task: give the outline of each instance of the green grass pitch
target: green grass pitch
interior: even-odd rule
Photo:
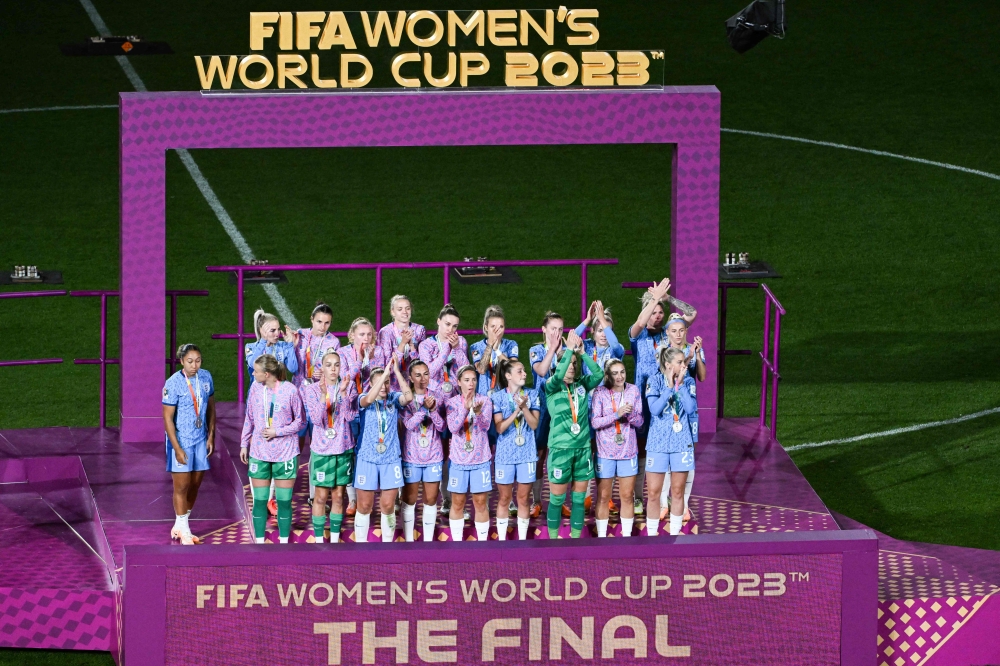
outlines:
[[[783,331],[779,437],[785,446],[851,436],[971,413],[998,405],[998,211],[1000,182],[976,175],[860,153],[756,137],[723,134],[721,248],[769,260],[785,276],[770,283],[789,312]],[[482,254],[495,259],[617,257],[619,266],[592,268],[590,294],[612,306],[620,333],[637,313],[637,294],[617,287],[623,280],[649,280],[669,274],[670,151],[660,146],[541,148],[195,151],[195,160],[257,255],[273,262],[442,260]],[[789,2],[789,38],[769,39],[743,57],[727,48],[722,21],[748,1],[683,3],[597,3],[604,48],[664,48],[667,84],[715,84],[723,93],[723,127],[790,135],[875,149],[1000,173],[997,55],[990,29],[1000,22],[1000,5],[974,2],[945,12],[931,0]],[[118,281],[118,192],[117,113],[112,109],[0,114],[0,268],[29,263],[63,270],[68,289],[116,288]],[[1000,548],[998,493],[1000,416],[908,434],[797,452],[794,459],[829,507],[899,538],[986,548]],[[96,33],[79,2],[27,0],[0,8],[0,52],[6,77],[0,109],[116,103],[118,92],[132,89],[114,58],[64,58],[56,46]],[[235,329],[235,290],[222,275],[204,273],[205,265],[238,263],[240,257],[177,157],[167,156],[168,288],[210,289],[211,297],[181,301],[179,338],[201,344],[223,400],[235,398],[234,343],[208,337]],[[150,91],[187,90],[198,86],[191,55],[245,52],[248,11],[315,9],[315,3],[94,2],[111,30],[169,42],[177,54],[131,59]],[[69,364],[0,370],[0,426],[97,425],[97,369]],[[92,357],[97,354],[98,312],[96,299],[12,301],[0,305],[1,358]],[[453,299],[473,329],[490,302],[505,305],[510,327],[536,326],[544,309],[558,309],[574,324],[579,308],[578,277],[574,269],[523,270],[521,284],[467,287],[453,283]],[[372,317],[373,274],[295,274],[280,290],[302,322],[318,296],[334,305],[337,330],[359,315]],[[431,325],[441,297],[440,271],[387,273],[384,292],[411,295],[419,322]],[[731,293],[729,346],[760,349],[761,297],[753,291]],[[760,366],[751,358],[729,359],[727,415],[752,415],[756,409]],[[109,663],[107,655],[0,651],[0,663]],[[250,288],[246,305],[272,308],[262,289]],[[368,1],[326,9],[397,9]],[[450,2],[435,7],[463,9],[472,5]],[[117,409],[117,388],[112,389],[109,412]]]

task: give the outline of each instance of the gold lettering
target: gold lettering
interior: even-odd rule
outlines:
[[[432,53],[423,53],[423,71],[425,79],[433,86],[439,88],[447,87],[455,81],[457,74],[457,60],[455,52],[448,52],[448,70],[446,76],[442,78],[434,78],[432,68]]]
[[[549,660],[557,660],[562,659],[562,642],[564,641],[581,657],[585,659],[592,659],[594,650],[594,617],[582,617],[581,632],[579,636],[559,617],[551,617],[549,631]]]
[[[338,606],[343,605],[343,601],[345,594],[348,600],[356,596],[356,604],[360,606],[362,602],[362,586],[361,582],[357,582],[353,587],[348,588],[342,583],[338,583]]]
[[[341,57],[340,83],[343,88],[359,88],[365,86],[372,80],[373,70],[371,63],[365,56],[358,54],[343,53]],[[357,78],[351,79],[349,73],[349,68],[352,63],[361,64],[364,68],[364,73]]]
[[[460,76],[460,87],[468,87],[468,77],[482,75],[486,74],[489,70],[490,66],[490,62],[484,54],[476,52],[462,52],[460,55]],[[475,66],[470,66],[470,63],[479,63]]]
[[[311,47],[311,38],[316,37],[320,35],[320,27],[314,24],[321,22],[325,17],[325,12],[319,11],[308,11],[304,12],[296,12],[296,49],[308,51]]]
[[[292,50],[293,46],[293,14],[290,12],[280,12],[278,24],[279,36],[279,48],[282,50]]]
[[[263,40],[273,36],[274,28],[267,24],[275,23],[279,18],[278,12],[250,12],[250,50],[263,50]]]
[[[323,607],[330,604],[333,600],[335,595],[332,587],[326,583],[316,583],[310,587],[309,594],[309,601],[315,606]],[[322,590],[324,593],[324,599],[319,599],[316,594],[317,590]]]
[[[211,599],[211,593],[215,586],[213,585],[198,585],[196,588],[196,607],[202,610],[205,606],[205,602]]]
[[[545,11],[545,28],[543,29],[531,16],[527,10],[520,10],[520,43],[523,47],[528,45],[528,30],[529,26],[534,29],[547,45],[554,45],[554,12],[550,8]]]
[[[372,621],[363,623],[363,649],[362,664],[375,664],[376,649],[393,649],[395,653],[395,663],[408,663],[409,631],[409,621],[396,621],[396,636],[376,637],[376,623]]]
[[[511,618],[509,619],[493,619],[486,622],[482,629],[481,644],[481,661],[496,661],[495,652],[497,648],[519,648],[521,643],[520,636],[498,636],[497,631],[519,631],[521,627],[521,618]]]
[[[420,620],[417,624],[417,653],[420,660],[425,663],[457,663],[457,652],[453,650],[433,650],[430,648],[441,647],[454,647],[458,644],[456,634],[458,625],[457,620],[440,620],[436,621]],[[432,635],[432,632],[453,632],[448,635]]]
[[[412,13],[407,20],[406,25],[406,33],[411,42],[420,47],[431,47],[437,44],[441,40],[444,35],[444,26],[442,21],[436,13],[426,10],[421,10]],[[416,24],[422,20],[431,20],[434,25],[433,30],[427,37],[419,37],[415,34]]]
[[[385,597],[386,593],[385,588],[387,583],[376,581],[369,581],[366,585],[366,602],[370,605],[385,605],[386,603]]]
[[[325,50],[329,49],[334,45],[342,45],[346,49],[353,50],[357,48],[356,44],[345,16],[343,12],[336,11],[329,13],[322,35],[318,43],[317,48],[321,50]]]
[[[375,26],[373,31],[370,22],[368,12],[361,12],[361,15],[367,42],[370,47],[374,47],[378,46],[381,36],[384,27],[390,45],[394,47],[398,47],[403,33],[406,16],[406,12],[402,11],[397,12],[396,22],[394,27],[390,25],[389,14],[385,11],[380,11],[377,15]]]
[[[319,59],[318,54],[313,53],[311,56],[311,66],[310,70],[313,83],[317,88],[337,88],[337,83],[335,79],[322,79],[320,74]]]
[[[419,78],[409,78],[401,75],[400,69],[404,64],[412,62],[420,62],[421,58],[419,53],[412,52],[410,53],[400,53],[395,56],[391,63],[391,71],[394,78],[401,86],[411,88],[416,88],[421,86]]]
[[[554,601],[558,601],[562,600],[562,596],[555,596],[550,594],[550,579],[546,578],[544,580],[544,595],[547,600]]]
[[[205,71],[202,58],[201,56],[195,56],[196,64],[200,82],[203,90],[210,89],[217,73],[223,89],[230,89],[234,78],[238,58],[235,56],[229,56],[229,61],[224,71],[220,56],[211,56],[207,73]]]
[[[565,578],[565,589],[564,593],[566,601],[572,601],[581,599],[586,596],[588,589],[587,583],[584,579],[573,577]],[[577,594],[573,594],[572,589],[572,585],[578,585],[581,591]]]
[[[307,64],[304,57],[299,54],[278,54],[277,59],[277,75],[278,87],[284,90],[286,79],[290,80],[299,88],[307,88],[307,85],[298,78],[307,72]]]
[[[601,588],[601,592],[604,597],[608,599],[618,600],[622,598],[622,594],[613,594],[608,591],[608,584],[615,582],[620,583],[623,579],[619,576],[614,576],[605,579],[602,583]]]
[[[351,634],[356,633],[356,622],[336,622],[332,623],[314,623],[313,628],[315,634],[328,634],[328,664],[333,665],[337,665],[341,664],[341,636],[344,634]]]
[[[484,46],[484,23],[485,15],[482,10],[476,10],[470,14],[464,23],[453,10],[448,12],[448,44],[453,47],[456,46],[456,26],[467,36],[475,29],[476,31],[476,42],[478,46]]]
[[[691,657],[691,646],[673,646],[669,645],[668,634],[668,615],[656,615],[655,648],[658,654],[663,657]]]
[[[581,52],[582,67],[581,84],[585,86],[614,86],[614,78],[611,74],[614,70],[615,64],[614,60],[609,53],[605,52]]]
[[[566,24],[569,30],[579,33],[587,33],[585,36],[581,35],[571,35],[567,36],[567,45],[587,46],[595,44],[599,38],[599,32],[596,26],[591,23],[585,22],[580,22],[576,19],[585,18],[599,18],[599,13],[597,9],[573,9],[568,12]]]
[[[530,661],[540,661],[542,657],[542,628],[543,622],[542,618],[529,618],[528,657]]]
[[[605,624],[602,630],[602,659],[615,659],[615,650],[633,650],[633,656],[637,659],[645,659],[647,655],[647,633],[644,623],[637,617],[629,615],[620,615],[612,618]],[[632,637],[617,638],[615,634],[618,629],[624,627],[632,630]]]
[[[216,597],[217,603],[217,608],[225,608],[226,594],[225,585],[219,585],[218,588]]]
[[[488,10],[488,28],[489,38],[492,43],[497,46],[517,46],[517,39],[514,37],[499,37],[497,33],[517,32],[517,25],[514,23],[498,23],[499,20],[505,19],[509,20],[517,18],[517,10]]]
[[[564,52],[558,51],[552,51],[545,54],[542,60],[542,72],[543,76],[547,82],[554,86],[562,87],[572,84],[577,78],[579,71],[579,67],[575,60],[572,56]],[[561,74],[556,74],[554,68],[560,64],[564,65],[566,70]]]
[[[249,608],[258,605],[265,608],[269,607],[269,604],[261,584],[254,584],[251,589],[246,604],[246,608]]]
[[[617,71],[617,81],[618,85],[645,85],[649,80],[649,71],[648,73],[649,59],[642,51],[622,51],[617,53],[618,64]]]
[[[239,601],[243,600],[246,596],[242,593],[249,587],[245,584],[238,585],[230,585],[230,592],[229,596],[230,608],[237,608]]]
[[[506,52],[505,85],[513,87],[533,87],[538,85],[538,78],[534,75],[538,70],[538,60],[533,54],[525,52]]]

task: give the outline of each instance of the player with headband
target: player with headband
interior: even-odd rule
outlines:
[[[402,375],[408,376],[410,364],[419,359],[419,346],[426,338],[426,330],[421,324],[411,323],[412,307],[410,299],[404,295],[394,295],[390,301],[390,312],[392,321],[380,329],[377,336],[377,345],[382,352],[383,358],[389,358],[395,353],[400,359]],[[399,391],[400,387],[396,384],[396,380],[393,375],[390,379],[390,391]]]
[[[587,319],[580,323],[575,330],[578,336],[583,337],[588,327],[591,329],[592,337],[584,339],[584,353],[591,357],[600,367],[605,368],[610,360],[624,358],[625,350],[612,330],[613,322],[610,309],[605,309],[601,301],[594,301],[589,308]],[[585,372],[589,371],[585,368]]]
[[[339,542],[345,510],[344,491],[353,478],[355,441],[350,425],[357,413],[357,394],[351,377],[345,373],[341,376],[341,363],[339,354],[331,348],[326,350],[320,362],[321,375],[318,381],[300,386],[299,390],[305,411],[312,425],[309,473],[311,486],[315,487],[315,500],[312,507],[312,521],[315,543],[325,542],[326,504],[331,498],[330,527],[331,543]]]
[[[253,525],[257,543],[263,543],[267,518],[266,504],[270,483],[274,479],[277,504],[277,519],[280,543],[288,543],[291,526],[291,502],[298,465],[299,453],[297,435],[303,422],[302,405],[298,392],[292,383],[285,381],[285,369],[273,355],[265,354],[254,361],[254,381],[248,397],[245,420],[242,432],[240,458],[243,463],[248,465],[253,497]]]
[[[496,369],[499,379],[497,388],[490,393],[493,409],[493,418],[497,436],[494,464],[495,470],[494,476],[499,490],[497,509],[497,530],[499,540],[505,540],[509,519],[509,507],[513,494],[513,483],[517,481],[517,524],[519,540],[526,540],[529,527],[529,503],[531,489],[537,475],[537,456],[534,439],[534,434],[539,422],[540,404],[537,391],[524,388],[527,376],[524,366],[518,359],[500,360]]]
[[[473,365],[467,365],[456,371],[461,392],[447,400],[447,421],[452,434],[448,488],[452,496],[449,525],[453,542],[463,540],[466,495],[471,493],[475,513],[474,523],[478,541],[487,541],[489,534],[490,519],[488,504],[488,495],[492,490],[490,462],[492,457],[487,434],[492,421],[493,407],[489,397],[476,394],[478,376]]]
[[[564,348],[563,336],[564,318],[554,311],[547,311],[543,317],[541,329],[544,341],[531,347],[529,351],[533,380],[533,386],[539,396],[540,414],[539,425],[535,434],[538,459],[538,473],[532,490],[533,498],[530,517],[539,517],[541,510],[543,475],[541,471],[546,457],[550,426],[550,418],[547,408],[545,391],[542,387],[547,379],[551,377],[556,367],[556,359]]]
[[[639,390],[635,385],[627,383],[626,367],[620,359],[612,359],[606,364],[604,384],[593,391],[591,405],[591,425],[596,433],[597,453],[598,502],[595,512],[598,537],[607,536],[609,509],[614,481],[618,479],[621,504],[621,515],[622,537],[631,536],[634,520],[634,508],[633,501],[638,464],[638,455],[635,430],[643,421],[642,403]]]
[[[299,366],[293,335],[286,335],[285,339],[281,339],[281,329],[278,318],[274,315],[266,312],[262,309],[258,309],[254,314],[254,327],[257,341],[245,344],[245,354],[248,373],[253,377],[255,360],[265,354],[273,356],[277,361],[283,365],[288,376],[293,376],[298,372]]]
[[[358,503],[355,518],[355,542],[367,542],[376,489],[381,491],[379,501],[381,520],[381,538],[383,542],[392,542],[395,532],[395,503],[399,488],[403,486],[400,444],[398,430],[398,416],[403,408],[412,401],[412,391],[400,371],[398,358],[392,356],[389,363],[392,373],[403,388],[402,392],[388,392],[389,369],[375,368],[371,374],[371,388],[359,398],[361,416],[360,421],[361,434],[357,450],[357,463],[354,481]]]
[[[500,361],[516,359],[518,355],[518,346],[515,340],[504,338],[505,326],[505,315],[503,309],[498,305],[491,305],[486,310],[484,315],[483,326],[484,339],[478,341],[471,346],[470,351],[471,360],[474,365],[479,376],[479,383],[477,387],[477,393],[487,395],[498,386],[499,377],[495,370]]]
[[[687,364],[683,351],[665,346],[658,351],[659,372],[647,380],[647,397],[649,402],[651,423],[647,443],[646,475],[649,485],[647,513],[647,535],[654,536],[658,533],[660,493],[668,473],[670,492],[669,534],[678,535],[683,525],[684,493],[688,472],[694,469],[694,456],[691,417],[697,410],[695,380],[687,374]]]
[[[571,537],[578,538],[582,532],[585,510],[585,499],[590,480],[594,477],[593,457],[591,451],[588,393],[599,385],[604,377],[604,371],[592,359],[583,353],[583,342],[573,330],[566,338],[566,349],[562,352],[554,374],[544,384],[547,405],[550,415],[549,453],[547,462],[550,497],[547,513],[549,538],[557,538],[567,491],[572,483],[571,516]],[[582,374],[579,362],[580,358],[591,371],[586,375]]]
[[[421,487],[423,491],[422,529],[424,541],[433,541],[437,515],[437,498],[443,472],[444,456],[441,435],[447,428],[444,398],[440,393],[429,388],[430,374],[428,366],[419,359],[410,364],[409,372],[414,398],[403,410],[402,417],[405,429],[405,440],[403,444],[403,469],[404,483],[401,509],[405,541],[413,542],[417,498]]]
[[[211,373],[201,368],[202,358],[199,348],[191,343],[179,346],[176,356],[182,367],[166,381],[163,390],[163,414],[166,436],[166,467],[172,478],[175,521],[170,538],[179,540],[184,545],[200,544],[200,539],[192,534],[189,521],[205,471],[209,469],[209,458],[214,450],[215,414],[214,386]]]

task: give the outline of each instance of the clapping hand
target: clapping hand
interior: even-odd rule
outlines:
[[[576,334],[575,330],[571,330],[566,338],[566,347],[576,352],[583,352],[583,340]]]
[[[293,330],[286,324],[285,328],[284,337],[285,341],[294,345],[297,345],[300,337],[298,332]]]
[[[670,286],[670,282],[668,278],[665,278],[659,283],[654,282],[653,286],[648,288],[647,291],[653,295],[657,301],[662,301],[666,296]]]
[[[425,393],[423,405],[429,410],[433,410],[436,405],[436,401],[434,397],[430,393],[426,394]]]
[[[697,355],[703,348],[703,342],[701,336],[695,336],[692,346],[692,354]]]
[[[632,403],[622,403],[617,410],[616,413],[619,418],[621,418],[629,414],[633,411]]]

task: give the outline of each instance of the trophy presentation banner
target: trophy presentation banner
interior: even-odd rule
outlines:
[[[755,664],[821,664],[864,663],[873,654],[876,604],[877,540],[868,531],[699,538],[692,543],[639,539],[576,543],[553,542],[380,545],[219,547],[183,552],[158,546],[127,549],[124,621],[126,664],[246,663],[357,664],[396,663],[519,664],[556,661],[572,664],[614,659],[626,663]]]

